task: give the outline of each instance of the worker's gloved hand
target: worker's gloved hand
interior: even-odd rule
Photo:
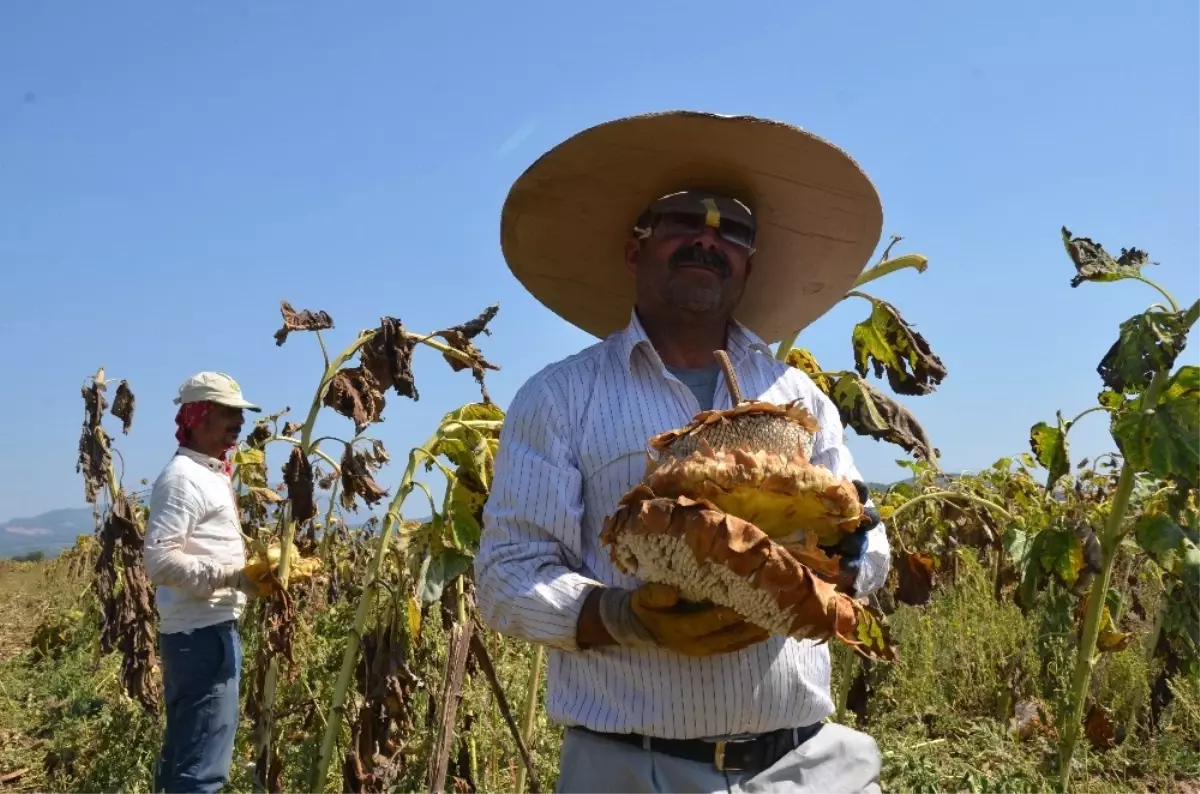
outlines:
[[[234,587],[250,597],[264,597],[281,590],[279,578],[278,549],[273,546],[267,557],[257,556],[242,568],[232,567],[227,571],[225,586]],[[313,557],[303,557],[295,556],[291,561],[288,579],[289,586],[310,579],[321,567],[320,559]]]
[[[867,533],[882,520],[878,512],[873,506],[867,506],[856,530],[843,536],[838,543],[820,547],[831,556],[837,555],[839,559],[840,573],[837,583],[840,588],[852,595],[862,559],[865,553],[867,542]],[[866,506],[870,496],[869,491],[864,482],[856,480],[852,482],[856,489],[860,503]]]
[[[607,588],[600,597],[600,616],[611,636],[621,645],[665,648],[688,656],[705,656],[736,651],[767,639],[770,633],[746,621],[734,611],[724,607],[706,604],[681,603],[676,589],[667,585],[646,583],[633,591]]]

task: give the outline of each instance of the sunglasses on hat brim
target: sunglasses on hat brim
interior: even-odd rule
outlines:
[[[720,198],[720,202],[732,211],[722,212],[713,198],[690,199],[684,196],[674,196],[657,202],[646,211],[634,227],[634,232],[638,239],[645,239],[654,234],[667,237],[696,235],[708,228],[714,229],[720,238],[754,253],[755,227],[754,221],[742,203]]]

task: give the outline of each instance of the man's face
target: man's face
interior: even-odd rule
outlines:
[[[214,404],[205,415],[200,425],[193,429],[191,439],[199,449],[212,451],[223,450],[237,445],[244,422],[244,409]]]
[[[683,204],[678,212],[666,210],[654,217],[650,234],[642,240],[631,240],[626,249],[626,263],[637,280],[639,310],[654,313],[662,311],[727,319],[740,301],[751,266],[751,250],[746,244],[751,228],[746,217],[721,217],[719,229],[696,220],[704,217],[704,209],[697,203],[693,208]]]

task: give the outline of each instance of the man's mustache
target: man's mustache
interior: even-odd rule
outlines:
[[[722,278],[726,278],[730,275],[731,267],[726,257],[720,251],[693,245],[682,246],[673,253],[669,260],[669,265],[672,270],[685,265],[697,264],[713,268]]]

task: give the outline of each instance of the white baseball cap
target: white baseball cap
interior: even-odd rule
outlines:
[[[174,404],[182,404],[205,401],[210,401],[231,407],[242,408],[260,413],[261,408],[245,400],[238,384],[234,379],[225,373],[205,371],[188,378],[180,387],[178,396],[173,400]]]

